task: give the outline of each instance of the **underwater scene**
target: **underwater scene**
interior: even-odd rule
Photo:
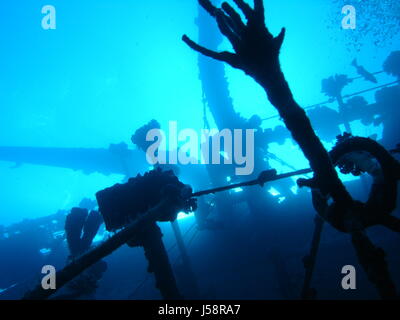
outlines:
[[[400,175],[400,2],[396,0],[156,0],[152,1],[130,0],[17,0],[1,2],[0,34],[3,48],[0,55],[0,300],[365,300],[398,299],[400,292],[400,199],[398,185]],[[221,313],[235,313],[233,306],[217,310]]]

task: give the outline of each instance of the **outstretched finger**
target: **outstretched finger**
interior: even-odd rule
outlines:
[[[220,59],[219,54],[220,53],[211,50],[199,45],[188,37],[187,35],[183,35],[182,39],[189,47],[198,52],[207,56],[218,60]]]
[[[253,9],[246,3],[242,0],[234,0],[235,4],[241,9],[245,16],[247,20],[250,20],[252,18],[253,14]]]
[[[227,16],[225,14],[223,11],[219,10],[216,17],[217,23],[221,33],[227,37],[235,49],[238,47],[239,43],[240,40],[238,35],[234,32],[235,26],[232,20]]]
[[[212,17],[216,17],[216,14],[218,9],[212,4],[210,0],[199,0],[199,3]]]
[[[278,48],[278,50],[281,48],[285,37],[286,31],[285,27],[284,29],[283,27],[280,33],[275,39],[277,48]]]
[[[233,24],[234,31],[239,34],[240,34],[241,31],[245,29],[245,25],[242,21],[241,17],[240,16],[227,2],[223,2],[222,4],[222,8],[231,19],[231,20]]]
[[[189,47],[198,52],[208,57],[221,61],[226,62],[230,64],[235,67],[238,67],[238,64],[236,60],[237,60],[235,54],[228,52],[216,52],[199,45],[193,41],[188,37],[185,34],[182,38],[182,39]]]
[[[257,17],[260,21],[260,22],[264,22],[265,20],[265,16],[264,5],[263,0],[254,0],[254,7],[255,13]]]

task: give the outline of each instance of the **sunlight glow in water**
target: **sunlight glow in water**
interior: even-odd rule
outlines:
[[[275,188],[271,187],[272,188],[268,189],[268,192],[273,196],[278,196],[280,195],[279,190],[278,192]]]
[[[52,251],[50,248],[43,248],[39,250],[40,253],[45,256],[50,254]]]
[[[179,220],[183,220],[194,217],[194,212],[191,212],[187,214],[188,213],[183,212],[179,212],[177,218]]]

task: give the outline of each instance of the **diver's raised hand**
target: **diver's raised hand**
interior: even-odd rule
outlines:
[[[264,85],[266,81],[273,79],[275,74],[280,71],[279,58],[279,54],[285,35],[284,27],[280,33],[276,38],[270,33],[265,24],[265,20],[263,0],[254,0],[254,9],[242,0],[233,0],[243,13],[248,23],[243,22],[240,15],[227,2],[223,2],[222,8],[217,8],[208,0],[199,0],[200,5],[217,21],[220,31],[228,38],[232,45],[235,53],[225,51],[221,52],[216,52],[201,46],[193,41],[184,34],[183,41],[189,45],[192,49],[199,52],[204,55],[227,63],[234,67],[242,70],[256,80]]]
[[[310,163],[315,176],[317,186],[325,194],[330,194],[335,202],[351,207],[354,201],[341,182],[332,164],[330,156],[317,136],[305,112],[296,102],[280,67],[279,54],[285,35],[284,27],[276,38],[270,33],[265,24],[265,20],[263,0],[254,0],[254,9],[242,0],[233,0],[243,13],[248,23],[243,22],[240,15],[226,2],[222,3],[222,8],[217,8],[208,0],[199,0],[200,5],[212,16],[216,19],[220,30],[230,41],[235,52],[217,52],[210,50],[195,43],[185,35],[183,39],[190,47],[204,55],[227,63],[235,68],[242,69],[264,88],[271,103],[278,111],[286,126]]]

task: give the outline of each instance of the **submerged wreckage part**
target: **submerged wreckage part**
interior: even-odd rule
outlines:
[[[372,202],[364,207],[357,202],[353,200],[343,184],[334,168],[331,156],[326,150],[312,128],[310,121],[305,112],[296,102],[283,73],[280,66],[279,57],[285,34],[285,28],[276,38],[271,34],[265,24],[265,18],[263,0],[254,0],[254,10],[244,0],[234,0],[245,16],[247,23],[243,22],[240,16],[228,3],[224,2],[221,8],[217,8],[208,0],[199,0],[199,2],[210,15],[215,18],[222,34],[228,38],[234,49],[234,53],[228,52],[215,52],[197,44],[185,35],[182,38],[185,43],[194,50],[213,59],[225,62],[237,69],[241,69],[264,88],[271,103],[275,106],[288,129],[308,160],[314,173],[314,187],[320,189],[322,194],[331,196],[334,202],[332,211],[327,220],[337,228],[341,229],[345,225],[339,225],[343,222],[350,222],[350,226],[345,226],[346,231],[354,232],[358,231],[355,224],[362,222],[359,227],[363,228],[378,223],[372,219],[377,217],[377,213],[368,212],[363,218],[366,209],[377,209]],[[391,292],[381,293],[382,299],[391,296]],[[387,190],[384,195],[390,197],[391,191]],[[388,204],[385,208],[390,209],[392,203]],[[394,175],[398,175],[398,167]]]
[[[37,300],[46,299],[55,293],[67,283],[76,277],[86,269],[107,256],[126,243],[134,238],[140,232],[156,221],[164,216],[166,212],[170,212],[171,208],[176,208],[176,213],[179,210],[175,202],[170,199],[166,199],[152,209],[148,210],[146,214],[138,216],[136,220],[120,231],[112,237],[100,245],[73,261],[62,270],[56,273],[57,285],[57,290],[44,290],[40,284],[34,289],[26,294],[23,299],[26,300]]]
[[[400,164],[392,155],[374,140],[366,138],[354,137],[349,134],[338,136],[338,142],[330,154],[334,163],[339,167],[342,173],[358,176],[365,172],[373,176],[374,180],[368,201],[364,203],[359,202],[351,209],[338,206],[334,203],[328,207],[327,203],[329,194],[324,194],[317,189],[313,179],[307,180],[299,180],[299,186],[307,185],[313,189],[313,203],[317,213],[339,231],[350,233],[353,245],[356,251],[359,262],[366,272],[370,281],[375,285],[382,299],[393,299],[397,298],[396,288],[391,278],[385,258],[385,253],[381,248],[375,247],[364,232],[366,228],[379,224],[399,233],[400,220],[390,214],[396,209],[397,191],[397,183],[400,177],[399,172]],[[302,295],[304,299],[309,298],[306,294],[312,275],[312,269],[306,265],[306,277]],[[313,248],[319,245],[319,239],[313,238]],[[319,234],[323,226],[317,224],[315,232]],[[314,260],[316,255],[314,251]]]
[[[396,218],[390,215],[396,209],[397,201],[397,183],[400,178],[400,163],[393,157],[391,153],[374,140],[368,138],[354,137],[350,134],[345,133],[343,136],[338,136],[338,142],[330,153],[332,161],[340,170],[343,174],[352,174],[359,177],[362,173],[367,173],[373,176],[374,182],[368,200],[364,203],[355,200],[352,207],[345,207],[341,206],[335,202],[324,210],[320,208],[321,201],[326,201],[331,194],[322,192],[314,179],[299,179],[297,184],[301,187],[307,186],[319,192],[313,192],[313,198],[314,206],[319,214],[339,231],[346,232],[351,232],[351,227],[355,222],[363,228],[367,228],[379,224],[395,230],[397,225]]]
[[[111,145],[107,148],[55,148],[33,147],[0,147],[0,161],[10,161],[18,166],[24,164],[44,165],[47,166],[70,169],[76,171],[81,171],[85,174],[100,173],[105,175],[118,174],[124,175],[133,174],[139,171],[144,171],[149,167],[140,150],[130,150],[125,143]]]
[[[379,224],[398,232],[399,219],[391,215],[396,208],[397,196],[397,184],[400,177],[400,163],[384,148],[376,142],[370,139],[349,136],[345,135],[332,152],[332,157],[335,161],[337,158],[342,159],[344,153],[353,152],[366,152],[378,161],[379,167],[375,166],[371,158],[354,157],[350,157],[350,161],[353,160],[356,171],[367,172],[373,176],[374,180],[368,201],[362,205],[361,210],[354,210],[350,212],[342,212],[342,214],[335,214],[335,220],[333,223],[351,233],[352,242],[356,250],[358,259],[368,276],[368,278],[376,287],[382,299],[398,299],[396,288],[389,272],[384,250],[375,246],[363,231],[368,227]],[[337,217],[341,217],[343,221],[337,222]]]
[[[316,299],[316,290],[313,288],[311,288],[311,283],[312,277],[316,262],[316,259],[319,247],[324,224],[324,220],[318,215],[316,215],[315,220],[315,228],[311,245],[310,252],[308,255],[303,258],[303,262],[305,270],[305,276],[302,290],[301,295],[301,299],[306,300],[312,300]]]
[[[57,290],[44,290],[40,285],[25,295],[23,299],[46,299],[55,293],[62,287],[91,266],[110,254],[121,246],[127,244],[133,247],[142,245],[149,263],[149,272],[154,272],[158,288],[165,299],[181,299],[162,239],[162,235],[156,224],[157,221],[175,221],[179,211],[188,212],[195,209],[196,202],[193,198],[208,194],[237,188],[237,184],[196,193],[192,193],[191,188],[181,183],[171,171],[163,171],[159,168],[132,179],[125,185],[117,185],[99,192],[96,195],[99,202],[99,207],[109,230],[123,229],[102,244],[74,260],[56,275],[57,281]],[[258,179],[239,184],[243,186],[262,185],[269,181],[273,181],[291,176],[310,172],[310,168],[287,174],[279,175],[273,170],[262,172]],[[157,200],[160,201],[145,212],[141,211]],[[157,191],[151,193],[143,193],[147,187]],[[124,222],[134,219],[130,224]],[[154,196],[148,198],[143,195]],[[148,201],[140,204],[140,201]]]
[[[70,253],[68,258],[68,262],[73,260],[89,250],[92,245],[93,240],[103,222],[101,214],[97,211],[92,210],[89,214],[89,209],[79,208],[73,208],[66,218],[65,223],[65,232]],[[83,296],[88,297],[95,293],[98,287],[98,282],[102,277],[107,268],[107,262],[100,260],[90,267],[77,277],[67,284],[68,292],[55,297],[55,299],[76,299]]]
[[[356,230],[351,233],[352,242],[357,254],[358,259],[361,265],[367,274],[368,278],[376,287],[382,299],[393,300],[398,298],[398,297],[395,285],[391,277],[385,257],[385,253],[383,249],[375,246],[367,236],[363,230]]]
[[[139,232],[132,240],[127,243],[130,247],[142,246],[144,250],[146,258],[149,264],[148,267],[148,273],[154,273],[156,283],[156,287],[160,292],[164,300],[178,300],[183,298],[179,292],[172,268],[169,260],[168,255],[162,240],[163,235],[156,223],[151,223],[151,224]]]
[[[80,255],[89,249],[92,244],[92,242],[98,231],[100,227],[103,222],[103,220],[99,212],[95,211],[91,211],[90,214],[87,209],[77,208],[73,208],[70,213],[66,218],[65,225],[65,229],[68,246],[72,257],[76,257]]]
[[[101,212],[108,230],[113,231],[123,228],[124,229],[102,244],[73,261],[57,274],[57,290],[73,279],[88,268],[126,243],[132,246],[143,246],[146,257],[149,262],[149,272],[154,272],[158,288],[165,299],[181,299],[162,239],[162,234],[155,222],[160,221],[175,221],[179,211],[188,212],[194,210],[196,203],[190,196],[192,192],[190,187],[181,183],[172,171],[164,171],[157,169],[149,172],[143,176],[139,175],[131,179],[124,185],[119,184],[99,192],[96,194]],[[26,295],[24,299],[45,299],[57,291],[44,291],[40,285],[36,289]],[[78,217],[83,227],[86,215],[75,210],[74,218]]]
[[[185,201],[182,204],[182,211],[187,213],[196,210],[196,204],[194,200],[190,198],[192,191],[191,187],[182,183],[175,175],[172,170],[168,171],[163,171],[160,167],[142,175],[130,179],[126,184],[117,184],[110,188],[98,192],[96,195],[100,211],[104,219],[107,231],[115,231],[127,225],[130,221],[134,220],[141,214],[143,214],[156,205],[163,199],[167,197],[171,197],[177,201]],[[172,211],[160,217],[160,222],[170,221],[174,221],[176,217],[176,212]]]
[[[368,199],[364,205],[357,201],[351,211],[351,218],[344,214],[346,210],[341,210],[335,214],[331,213],[326,218],[337,229],[345,232],[349,231],[348,223],[344,220],[353,220],[360,224],[363,229],[380,224],[389,227],[390,223],[394,219],[387,219],[396,208],[397,202],[397,184],[400,177],[400,164],[387,150],[374,140],[368,138],[356,137],[346,134],[337,138],[340,139],[331,152],[332,161],[337,164],[343,173],[350,173],[355,174],[365,172],[373,176],[374,180],[373,185]]]
[[[313,171],[310,169],[304,169],[278,175],[275,169],[270,170],[262,171],[257,179],[241,183],[233,184],[227,186],[219,187],[194,193],[190,196],[194,197],[198,197],[210,194],[213,194],[234,189],[242,187],[252,186],[257,185],[264,186],[268,182],[275,181],[295,176],[311,173]]]

